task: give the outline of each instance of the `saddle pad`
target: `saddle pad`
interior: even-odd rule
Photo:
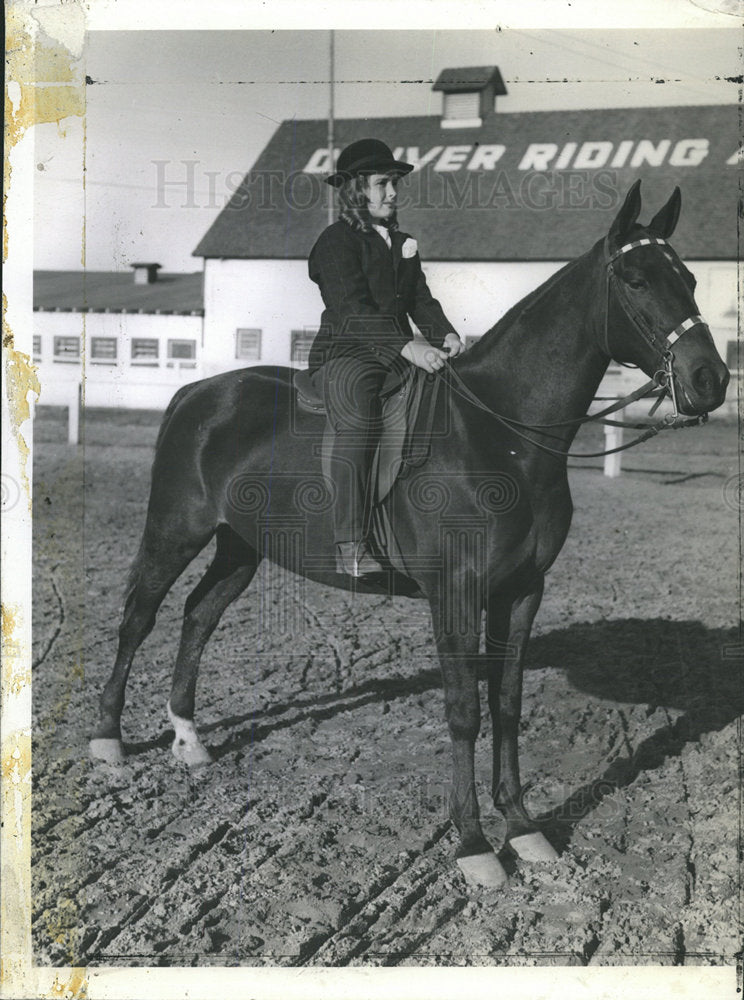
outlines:
[[[311,373],[306,370],[297,370],[293,376],[293,382],[296,393],[297,404],[299,409],[312,414],[323,415],[326,411],[322,388],[322,374],[318,371]],[[393,370],[387,375],[379,397],[384,400],[398,392],[411,377],[411,372],[406,371],[402,375],[400,371]]]

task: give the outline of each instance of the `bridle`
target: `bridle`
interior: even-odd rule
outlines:
[[[607,290],[603,331],[603,346],[606,354],[612,359],[613,354],[609,341],[609,319],[611,295],[614,294],[627,318],[645,342],[661,356],[662,367],[654,373],[652,383],[668,392],[673,410],[667,417],[669,424],[683,418],[679,414],[673,367],[674,357],[672,347],[686,332],[704,321],[699,314],[690,315],[664,337],[661,343],[635,306],[624,285],[617,277],[614,266],[616,260],[638,248],[651,245],[659,245],[665,247],[673,264],[675,259],[682,265],[673,249],[663,238],[647,237],[625,244],[610,254],[607,238],[604,245]],[[633,367],[620,362],[626,367]]]
[[[700,315],[691,315],[666,334],[660,342],[639,311],[635,308],[631,297],[617,277],[613,266],[616,260],[640,247],[657,244],[666,247],[675,260],[676,255],[666,240],[654,237],[646,237],[624,244],[610,254],[607,237],[603,243],[606,280],[605,310],[602,331],[604,352],[611,359],[613,355],[609,343],[609,320],[611,300],[613,293],[625,315],[640,336],[660,357],[661,366],[643,386],[596,413],[582,417],[542,424],[525,423],[498,413],[480,400],[464,382],[457,371],[449,365],[444,369],[454,391],[477,408],[491,415],[514,433],[539,449],[560,457],[587,458],[601,457],[628,449],[646,440],[665,429],[675,429],[701,425],[707,421],[707,414],[687,418],[679,413],[675,382],[673,345],[689,330],[704,321]],[[579,425],[590,422],[599,422],[607,425],[632,428],[645,431],[627,444],[599,452],[579,453],[554,449],[521,432],[518,428],[539,433],[551,428]],[[670,398],[672,412],[652,423],[635,423],[606,419],[611,414],[642,398],[656,397],[648,415],[651,418],[667,394]]]

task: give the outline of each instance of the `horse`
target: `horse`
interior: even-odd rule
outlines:
[[[698,417],[722,405],[729,376],[694,300],[695,279],[668,243],[680,215],[679,187],[646,226],[637,223],[641,208],[640,179],[632,186],[605,236],[512,308],[472,348],[449,362],[450,390],[437,395],[428,455],[416,476],[399,478],[383,502],[405,560],[405,573],[388,561],[386,574],[353,579],[335,572],[331,499],[324,491],[318,445],[325,425],[324,416],[297,412],[291,369],[260,366],[220,374],[179,388],[164,414],[156,445],[145,528],[129,577],[114,667],[100,697],[100,720],[90,744],[91,756],[114,763],[124,759],[121,725],[127,679],[136,650],[153,627],[160,602],[189,563],[216,536],[215,557],[186,602],[167,711],[175,732],[173,754],[191,766],[211,761],[194,723],[196,681],[202,650],[226,608],[246,589],[264,557],[313,581],[366,593],[395,593],[429,601],[453,757],[449,815],[459,835],[456,860],[470,885],[503,887],[507,872],[481,828],[474,776],[474,752],[480,725],[479,678],[485,675],[493,731],[491,796],[506,822],[505,846],[522,860],[550,862],[559,855],[524,807],[518,753],[523,664],[532,624],[542,598],[545,574],[565,543],[573,512],[567,474],[567,454],[611,359],[637,367],[666,386],[683,416]]]

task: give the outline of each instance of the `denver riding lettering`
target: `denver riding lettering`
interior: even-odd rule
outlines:
[[[618,142],[603,141],[567,142],[562,145],[550,142],[538,142],[527,144],[516,167],[522,171],[541,171],[545,170],[658,167],[665,164],[675,167],[696,167],[708,157],[710,144],[708,138],[684,138],[677,140],[624,139]],[[393,156],[414,164],[414,169],[419,170],[430,165],[435,172],[448,173],[464,169],[470,171],[494,171],[508,149],[504,144],[462,144],[458,145],[437,145],[424,152],[418,147],[396,147]],[[312,155],[301,172],[312,174],[323,174],[330,170],[327,148],[318,148]],[[739,163],[739,153],[735,153],[725,161],[728,166]]]

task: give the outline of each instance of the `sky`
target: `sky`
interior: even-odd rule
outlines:
[[[326,117],[329,106],[329,30],[89,31],[82,60],[88,80],[86,117],[35,127],[34,267],[45,269],[127,270],[132,260],[158,261],[166,271],[195,271],[202,265],[191,253],[242,176],[248,171],[282,120]],[[499,65],[509,93],[497,101],[497,113],[556,109],[734,103],[740,100],[740,86],[725,79],[741,74],[741,28],[660,30],[506,28],[487,30],[335,30],[335,114],[337,118],[439,114],[442,95],[431,90],[434,79],[445,66]]]

